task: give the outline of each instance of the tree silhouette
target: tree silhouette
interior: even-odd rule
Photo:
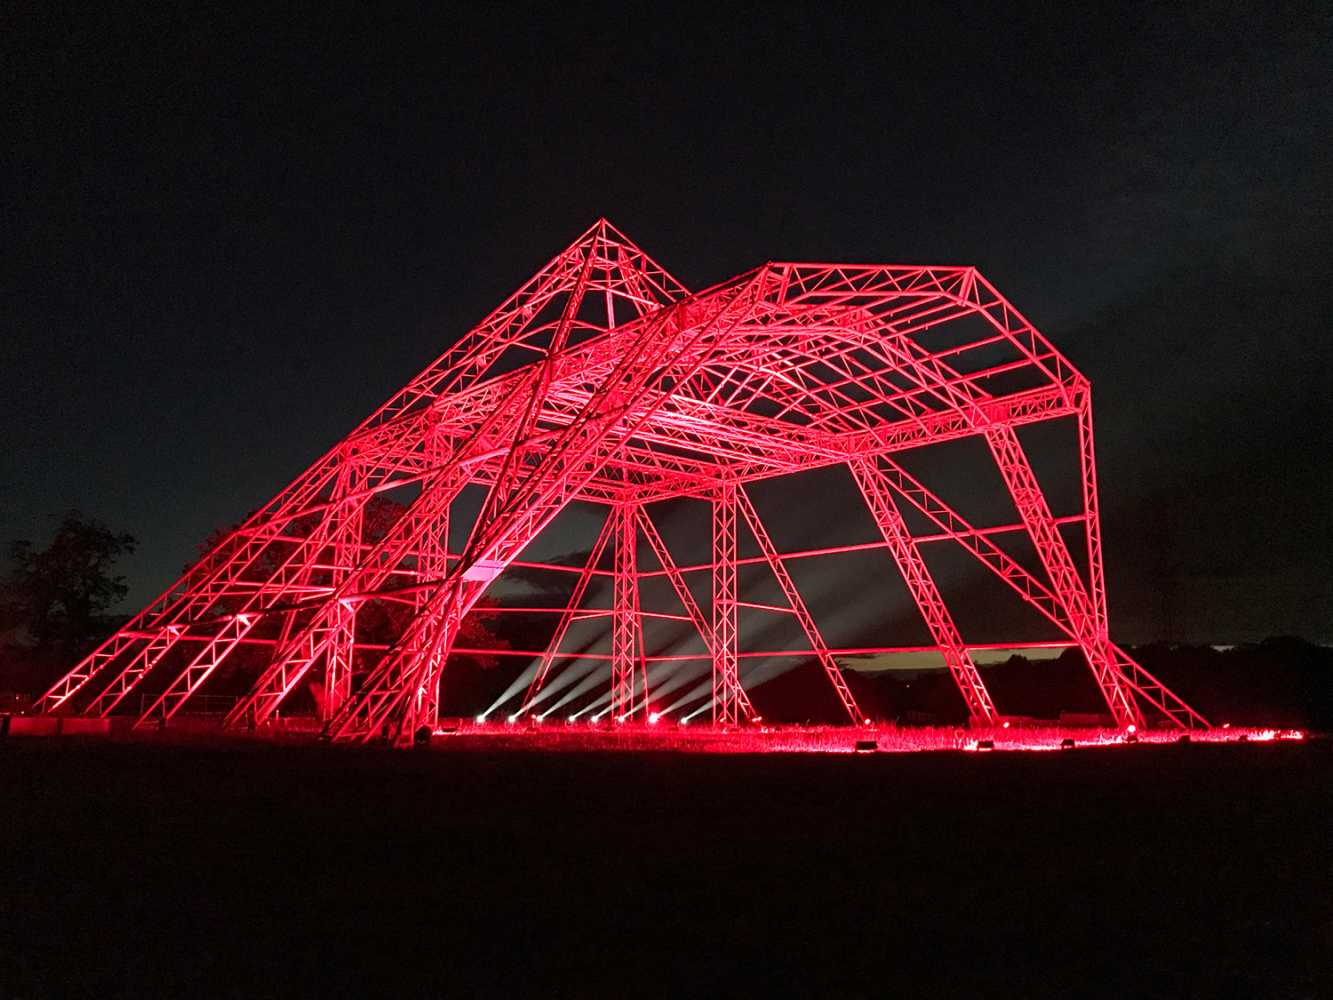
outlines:
[[[60,670],[83,655],[118,622],[108,613],[129,591],[123,577],[112,572],[117,559],[134,551],[137,542],[131,534],[115,532],[99,521],[71,509],[63,517],[49,546],[40,550],[29,540],[14,541],[9,549],[10,570],[0,589],[0,686],[18,689],[41,687]]]

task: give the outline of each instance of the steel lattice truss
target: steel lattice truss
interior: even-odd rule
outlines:
[[[228,726],[264,726],[303,679],[322,681],[324,733],[333,740],[404,739],[436,719],[441,678],[462,621],[489,585],[566,506],[577,500],[606,506],[609,514],[528,689],[524,710],[538,697],[567,632],[595,573],[614,575],[609,712],[626,721],[646,713],[650,695],[636,546],[644,539],[712,659],[712,719],[736,725],[754,716],[738,670],[737,531],[752,535],[810,647],[853,725],[866,722],[829,647],[746,492],[752,481],[835,464],[848,466],[893,560],[976,723],[995,723],[996,707],[921,552],[904,514],[970,553],[1081,650],[1118,725],[1142,725],[1144,708],[1179,727],[1208,724],[1109,639],[1101,559],[1089,386],[1085,378],[973,268],[773,263],[693,294],[603,219],[45,693],[40,709],[105,716],[149,700],[139,724],[172,718],[242,644],[272,651],[251,689],[225,720]],[[973,525],[900,465],[899,453],[969,436],[984,440],[1010,495],[1017,522],[984,528]],[[1019,426],[1060,418],[1077,423],[1082,511],[1055,518],[1015,431]],[[712,563],[680,568],[644,507],[677,496],[712,504]],[[410,608],[407,623],[390,647],[369,649],[357,641],[357,612],[376,601]],[[469,484],[485,488],[485,500],[459,551],[449,551],[450,507]],[[414,496],[388,530],[371,534],[362,516],[376,494],[408,488]],[[1002,532],[1025,532],[1041,564],[1025,568],[995,541]],[[713,598],[707,614],[686,585],[685,572],[710,572]],[[1085,551],[1076,553],[1060,529],[1077,522]]]

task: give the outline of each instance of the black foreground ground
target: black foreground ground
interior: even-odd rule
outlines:
[[[795,756],[580,755],[393,752],[239,744],[219,747],[12,739],[0,745],[0,996],[91,996],[692,996],[1333,996],[1333,746],[1325,743],[1130,748],[1052,753]]]

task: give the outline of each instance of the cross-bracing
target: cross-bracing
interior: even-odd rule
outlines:
[[[961,546],[1081,651],[1115,725],[1141,727],[1146,717],[1185,729],[1209,724],[1110,640],[1102,568],[1090,391],[1087,380],[972,267],[771,263],[694,294],[602,219],[45,693],[39,709],[104,717],[143,702],[137,724],[163,723],[182,711],[239,648],[264,649],[266,661],[224,725],[263,728],[298,687],[318,680],[323,733],[332,740],[406,739],[437,722],[441,685],[462,624],[489,586],[569,504],[590,502],[606,509],[606,521],[583,568],[545,566],[575,575],[573,591],[515,715],[529,713],[557,663],[566,669],[575,658],[561,648],[572,623],[595,613],[581,606],[593,577],[613,578],[607,703],[611,721],[630,724],[651,712],[650,669],[671,662],[645,645],[643,579],[665,576],[678,602],[674,618],[696,630],[713,668],[705,710],[715,725],[742,725],[757,716],[743,682],[740,621],[737,564],[762,563],[777,582],[784,604],[764,608],[793,617],[852,726],[868,722],[787,566],[812,552],[779,552],[748,494],[747,483],[833,465],[845,465],[879,531],[887,571],[900,574],[976,725],[997,724],[997,708],[922,551],[942,541]],[[1009,495],[1013,523],[976,526],[907,470],[902,453],[965,438],[982,440]],[[1077,432],[1081,510],[1055,516],[1016,431],[1027,424],[1071,420]],[[678,566],[649,511],[651,503],[689,497],[711,507],[711,561]],[[402,626],[389,644],[358,641],[358,616],[377,603],[399,607]],[[465,488],[485,490],[480,510],[450,548],[450,511]],[[386,528],[372,531],[365,514],[380,493],[405,498],[406,510]],[[1037,558],[1026,566],[996,540],[1015,532],[1027,537]],[[701,604],[685,578],[703,572],[711,579],[711,601]],[[754,538],[759,557],[738,557],[739,532]],[[639,565],[641,540],[660,568]]]

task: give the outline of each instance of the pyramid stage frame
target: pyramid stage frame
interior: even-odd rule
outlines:
[[[545,566],[575,578],[548,647],[535,657],[516,718],[536,712],[553,676],[579,660],[562,647],[574,623],[599,618],[611,636],[597,718],[630,727],[658,720],[653,691],[683,658],[650,654],[643,625],[654,615],[688,625],[712,662],[699,721],[730,730],[758,720],[742,674],[740,611],[782,614],[798,626],[809,646],[765,655],[797,655],[823,672],[851,727],[868,725],[842,669],[790,573],[790,560],[820,554],[779,552],[746,489],[756,481],[839,464],[849,471],[878,530],[886,573],[894,566],[978,730],[1003,724],[975,661],[922,551],[940,542],[962,548],[1083,657],[1115,729],[1209,730],[1209,724],[1110,639],[1103,576],[1089,382],[972,267],[769,263],[701,292],[690,292],[604,219],[598,222],[45,693],[35,707],[40,713],[104,718],[134,710],[137,726],[163,725],[185,709],[237,649],[266,651],[252,684],[223,721],[225,727],[262,731],[298,686],[318,681],[321,731],[328,740],[406,743],[437,726],[442,679],[465,619],[493,582],[530,544],[575,501],[604,507],[605,522],[582,567]],[[973,438],[1007,491],[1011,523],[977,526],[909,471],[905,452]],[[1019,427],[1059,419],[1076,428],[1078,511],[1056,516],[1019,438]],[[711,509],[711,561],[679,566],[647,508],[672,497],[698,500]],[[401,624],[392,642],[371,645],[359,638],[358,617],[374,604],[394,607]],[[758,604],[738,591],[738,565],[764,566],[782,593],[782,605]],[[676,598],[674,615],[647,610],[640,597],[646,577],[663,577]],[[460,547],[449,545],[462,491],[485,493]],[[405,498],[401,516],[372,532],[366,507],[380,493]],[[594,577],[611,583],[611,609],[589,609],[583,603]],[[711,597],[701,601],[687,584],[707,574]],[[737,541],[747,534],[760,554],[740,559]],[[640,549],[650,550],[658,569],[645,570]]]

